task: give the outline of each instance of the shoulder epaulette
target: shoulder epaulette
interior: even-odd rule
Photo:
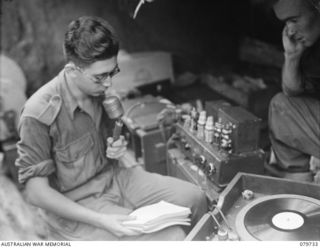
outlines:
[[[62,100],[55,87],[51,87],[52,85],[49,81],[48,85],[44,86],[33,95],[29,98],[25,105],[21,114],[21,121],[25,117],[32,117],[36,119],[42,123],[47,125],[51,125],[57,116],[61,108]]]

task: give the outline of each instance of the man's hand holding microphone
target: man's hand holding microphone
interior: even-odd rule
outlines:
[[[115,159],[119,159],[126,153],[127,147],[127,142],[124,137],[125,136],[120,135],[122,129],[123,123],[121,119],[124,113],[124,111],[120,101],[118,97],[113,95],[107,95],[106,93],[105,99],[103,103],[104,108],[108,115],[110,119],[115,120],[115,125],[113,133],[113,137],[108,137],[107,142],[107,146],[106,155],[108,158]]]

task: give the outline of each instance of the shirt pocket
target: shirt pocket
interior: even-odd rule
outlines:
[[[71,166],[77,164],[76,161],[85,156],[90,150],[93,146],[94,144],[93,139],[90,133],[86,133],[86,134],[75,140],[62,147],[57,148],[55,149],[56,155],[56,159],[63,164]]]

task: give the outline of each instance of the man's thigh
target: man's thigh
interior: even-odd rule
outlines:
[[[116,178],[118,184],[122,195],[125,200],[124,206],[131,208],[135,208],[146,205],[158,202],[162,200],[188,207],[191,207],[189,203],[196,203],[202,196],[200,189],[194,185],[176,178],[148,172],[139,166],[133,167],[134,168],[120,170]]]
[[[270,105],[269,120],[269,124],[271,132],[271,137],[275,142],[278,140],[290,147],[305,154],[312,155],[316,157],[320,156],[319,146],[320,148],[320,101],[309,97],[288,97],[281,93],[274,97]]]

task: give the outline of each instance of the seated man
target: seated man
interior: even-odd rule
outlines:
[[[273,8],[277,17],[286,23],[283,32],[284,62],[282,74],[282,85],[283,93],[280,93],[273,98],[270,105],[269,116],[270,137],[277,164],[276,173],[280,176],[306,181],[312,181],[313,177],[310,167],[310,158],[314,161],[320,158],[320,0],[278,0],[274,1]]]
[[[146,172],[139,166],[123,168],[117,164],[109,162],[106,156],[118,159],[123,155],[126,149],[126,143],[122,137],[114,142],[107,142],[113,131],[114,123],[104,111],[101,100],[106,92],[111,91],[112,79],[119,71],[117,60],[119,42],[110,25],[105,20],[95,17],[82,17],[71,22],[65,35],[64,47],[67,65],[56,77],[42,87],[27,101],[21,116],[19,126],[20,141],[18,143],[19,158],[15,161],[19,171],[19,181],[25,185],[25,193],[28,201],[45,211],[52,234],[58,240],[182,240],[186,235],[181,227],[175,226],[150,234],[144,234],[127,228],[122,222],[133,218],[128,216],[134,209],[164,200],[171,203],[191,208],[192,213],[192,224],[196,223],[207,210],[206,196],[193,184],[174,178]]]

